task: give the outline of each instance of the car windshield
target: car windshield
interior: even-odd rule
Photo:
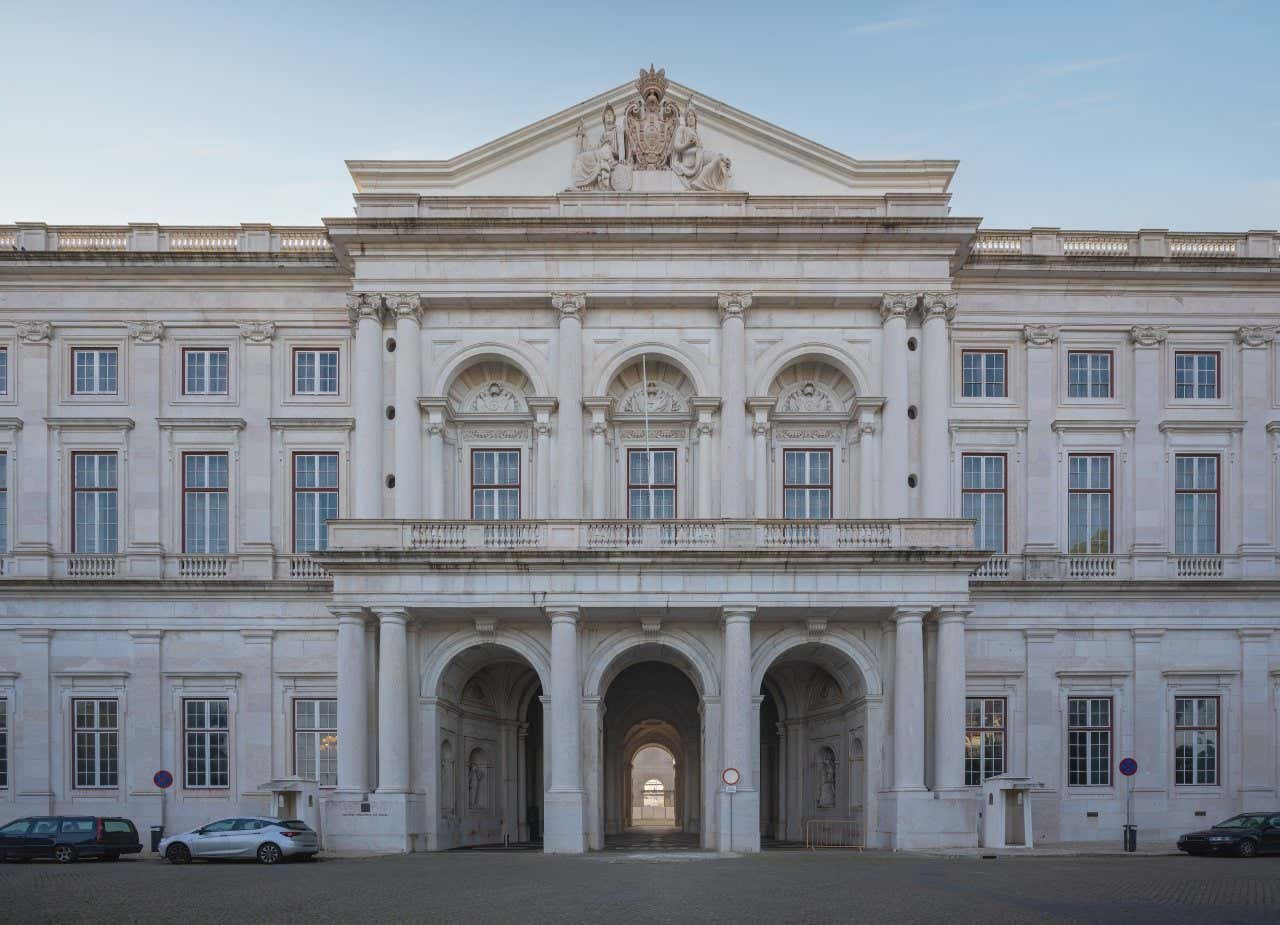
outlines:
[[[1236,829],[1257,827],[1265,821],[1266,816],[1252,815],[1245,814],[1233,817],[1224,821],[1217,823],[1214,828]]]
[[[309,829],[305,822],[298,820],[286,820],[279,824],[290,829],[309,830]]]

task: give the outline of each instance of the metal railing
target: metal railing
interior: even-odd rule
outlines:
[[[865,848],[864,822],[861,818],[846,819],[811,818],[804,821],[804,847],[814,850],[821,848],[840,848],[861,850]]]

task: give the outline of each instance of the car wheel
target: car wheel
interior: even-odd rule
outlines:
[[[77,860],[77,853],[74,847],[67,845],[56,845],[53,850],[53,857],[56,862],[65,864],[73,862]]]
[[[171,863],[177,865],[186,864],[191,861],[191,854],[189,848],[184,844],[180,843],[176,843],[169,846],[164,857]]]
[[[268,842],[261,845],[257,852],[257,858],[260,863],[269,865],[278,863],[282,860],[283,854],[280,848],[273,843]]]
[[[1253,858],[1257,853],[1257,843],[1251,839],[1244,839],[1237,847],[1236,852],[1238,857],[1243,858]]]

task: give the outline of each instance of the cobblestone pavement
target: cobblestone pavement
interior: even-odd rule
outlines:
[[[149,859],[57,865],[41,862],[0,865],[0,922],[267,922],[594,923],[721,923],[928,922],[1037,923],[1058,922],[1191,923],[1280,923],[1280,857],[1245,860],[1176,857],[945,859],[837,852],[791,851],[734,859],[692,852],[604,853],[575,858],[547,857],[535,852],[464,852],[371,859],[335,859],[268,867],[243,863],[198,864],[180,868]]]

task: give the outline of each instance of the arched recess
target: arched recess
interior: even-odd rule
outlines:
[[[673,826],[680,817],[682,797],[680,779],[685,758],[678,732],[665,724],[656,724],[651,729],[640,728],[624,745],[624,765],[630,772],[630,795],[627,822],[628,826],[647,825]],[[661,804],[651,804],[648,798],[652,795],[648,783],[655,778],[660,782],[662,800]]]
[[[493,341],[467,345],[446,357],[437,365],[438,372],[431,384],[428,394],[447,395],[452,383],[459,374],[473,365],[487,363],[506,364],[519,371],[530,382],[530,395],[550,395],[544,368],[549,361],[526,348],[516,344]]]
[[[800,344],[782,344],[768,350],[755,362],[754,367],[760,371],[749,390],[752,395],[766,395],[779,374],[789,367],[805,361],[816,361],[829,364],[846,377],[858,395],[872,394],[870,371],[851,353],[821,342],[809,342]]]
[[[710,394],[711,390],[704,373],[707,362],[706,358],[677,343],[652,340],[631,340],[594,364],[588,381],[592,383],[592,395],[606,395],[618,374],[644,356],[651,359],[656,358],[673,365],[693,384],[693,395],[704,396]]]
[[[606,638],[593,650],[584,675],[584,696],[590,698],[602,698],[609,684],[619,672],[630,665],[643,661],[657,661],[672,664],[687,675],[702,698],[719,697],[719,679],[715,656],[702,641],[690,634],[673,630],[650,634],[637,630],[622,630]]]

